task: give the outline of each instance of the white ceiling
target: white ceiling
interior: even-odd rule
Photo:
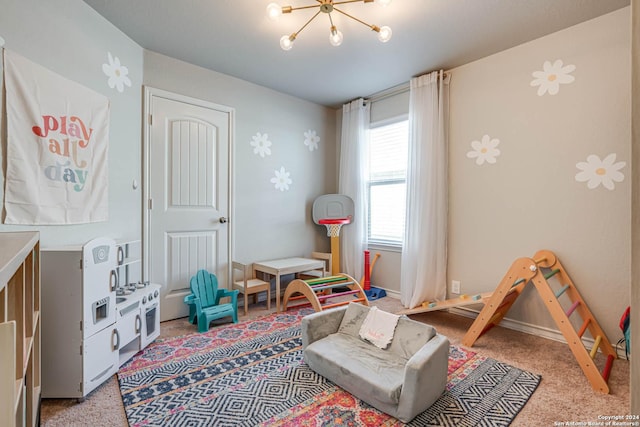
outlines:
[[[340,6],[343,10],[368,23],[393,28],[393,37],[387,44],[379,42],[375,33],[363,25],[334,12],[334,22],[344,35],[344,43],[338,47],[331,46],[328,39],[329,23],[326,14],[321,14],[299,34],[292,50],[283,52],[278,45],[280,37],[298,30],[315,11],[301,10],[282,16],[275,23],[266,17],[266,7],[272,0],[83,0],[144,48],[324,105],[335,107],[354,98],[365,96],[405,83],[413,76],[437,69],[449,69],[472,61],[629,5],[631,0],[395,0],[386,8],[374,3],[353,3]],[[316,0],[277,0],[280,5],[304,6],[314,4]]]

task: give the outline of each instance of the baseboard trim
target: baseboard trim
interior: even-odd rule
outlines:
[[[400,299],[400,294],[398,291],[392,290],[386,288],[375,286],[378,288],[384,290],[387,294],[387,296],[396,299]]]
[[[513,330],[548,339],[567,344],[567,342],[563,335],[560,331],[545,327],[507,318],[503,318],[500,324],[500,326]],[[467,308],[452,308],[448,310],[452,313],[466,317],[475,319],[478,315],[479,311]],[[590,347],[594,344],[594,339],[585,336],[582,340],[586,347]]]

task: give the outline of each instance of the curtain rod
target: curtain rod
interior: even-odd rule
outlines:
[[[409,81],[404,83],[393,87],[366,97],[364,101],[366,105],[366,103],[370,103],[374,102],[407,92],[410,88]]]
[[[374,102],[378,101],[397,95],[407,92],[410,88],[410,83],[409,81],[390,88],[376,93],[364,98],[365,104]],[[446,70],[443,74],[444,78],[450,73]]]

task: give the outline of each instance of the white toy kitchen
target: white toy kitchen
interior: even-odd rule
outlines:
[[[141,242],[137,240],[118,243],[109,238],[96,238],[79,247],[41,250],[42,318],[42,398],[83,398],[115,373],[118,368],[160,335],[160,311],[159,301],[160,285],[141,281]]]

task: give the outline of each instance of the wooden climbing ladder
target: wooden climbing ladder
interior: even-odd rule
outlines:
[[[613,347],[555,254],[547,250],[542,250],[537,252],[533,258],[520,258],[515,261],[485,305],[462,340],[462,344],[471,347],[477,339],[500,322],[527,284],[531,281],[541,296],[551,315],[563,335],[576,359],[594,390],[604,393],[609,393],[608,380],[616,353]],[[595,340],[593,347],[588,351],[582,341],[582,337],[587,330]],[[598,349],[607,357],[602,371],[596,366],[595,359]],[[576,312],[582,320],[582,326],[576,332],[569,318]],[[547,280],[555,276],[563,287],[554,291]],[[565,294],[570,301],[566,309],[562,306],[560,299]]]

